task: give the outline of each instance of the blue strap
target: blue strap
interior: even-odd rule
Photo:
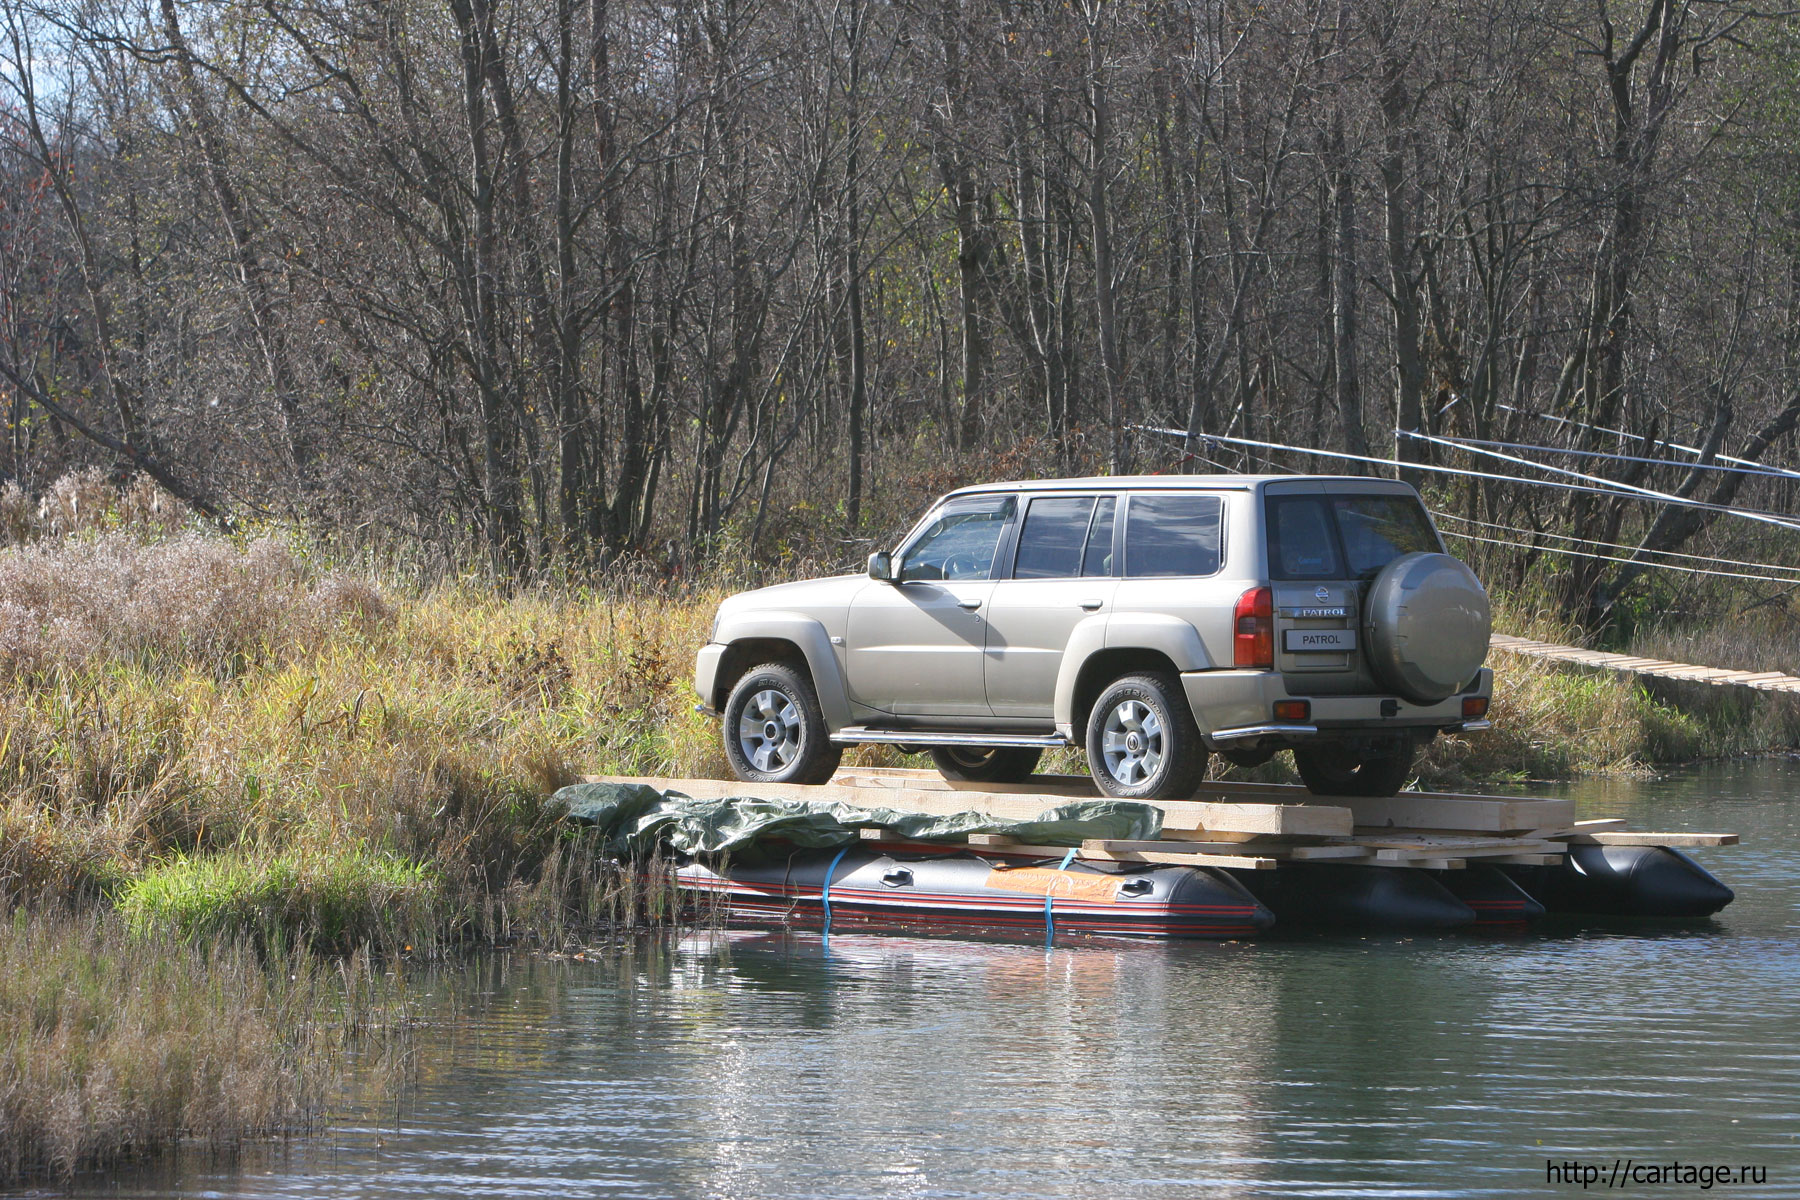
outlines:
[[[1054,880],[1045,893],[1045,911],[1046,933],[1047,942],[1054,938],[1053,892]],[[1066,871],[1076,853],[1076,848],[1072,847],[1066,853],[1057,870]]]
[[[830,892],[833,874],[850,846],[846,845],[840,849],[832,860],[826,871],[822,891],[822,899],[824,915],[824,936],[829,937],[831,921]]]

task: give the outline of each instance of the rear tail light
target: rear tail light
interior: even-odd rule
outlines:
[[[1266,586],[1245,591],[1239,598],[1234,609],[1234,665],[1239,668],[1272,668],[1274,664],[1274,640],[1272,590]]]
[[[1273,713],[1276,720],[1289,722],[1306,722],[1310,717],[1310,702],[1306,700],[1286,700],[1274,702]]]
[[[1486,716],[1489,706],[1489,698],[1478,696],[1467,696],[1462,699],[1462,716],[1466,719],[1480,718]]]

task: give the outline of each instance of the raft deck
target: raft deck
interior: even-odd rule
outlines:
[[[1075,850],[1077,860],[1146,863],[1262,870],[1287,862],[1327,861],[1335,864],[1458,870],[1472,863],[1550,867],[1561,863],[1572,845],[1691,847],[1736,845],[1737,834],[1632,831],[1621,818],[1575,821],[1573,801],[1412,791],[1384,798],[1316,796],[1298,785],[1207,783],[1190,800],[1153,802],[1163,813],[1163,832],[1156,840],[1088,840]],[[857,767],[841,770],[828,785],[749,784],[733,780],[590,776],[588,782],[640,783],[706,800],[751,795],[766,799],[802,799],[943,815],[973,810],[1015,820],[1034,820],[1047,809],[1070,800],[1102,798],[1086,776],[1036,776],[1015,785],[949,782],[930,769]],[[1001,854],[1063,856],[1067,847],[1031,846],[1005,836],[974,834],[966,842]],[[886,849],[911,846],[873,829],[863,835]]]

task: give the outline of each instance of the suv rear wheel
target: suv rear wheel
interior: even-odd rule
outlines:
[[[1387,752],[1358,754],[1343,748],[1294,749],[1295,767],[1308,790],[1317,795],[1329,795],[1383,797],[1396,794],[1409,778],[1414,758],[1414,747],[1409,743]]]
[[[1106,689],[1097,700],[1089,716],[1086,739],[1090,773],[1103,792],[1112,797],[1143,800],[1184,799],[1192,795],[1204,777],[1208,756],[1178,680],[1168,673],[1154,672],[1123,676]]]
[[[843,748],[833,744],[812,683],[803,673],[783,663],[769,663],[753,668],[737,681],[726,704],[722,724],[724,748],[733,772],[744,782],[825,783],[837,769]]]
[[[1043,751],[1033,748],[989,747],[935,747],[929,751],[937,770],[947,780],[958,781],[1009,783],[1020,782],[1030,777],[1040,760]]]

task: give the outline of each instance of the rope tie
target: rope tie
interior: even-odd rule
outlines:
[[[824,937],[829,937],[831,922],[831,916],[830,893],[833,875],[837,867],[848,850],[849,846],[847,845],[839,849],[829,865],[825,874],[821,897],[823,906],[824,920]]]
[[[1053,908],[1053,896],[1054,880],[1045,892],[1045,915],[1047,944],[1053,940],[1055,931]],[[1070,847],[1056,870],[1060,871],[1067,870],[1077,851],[1076,847]]]

